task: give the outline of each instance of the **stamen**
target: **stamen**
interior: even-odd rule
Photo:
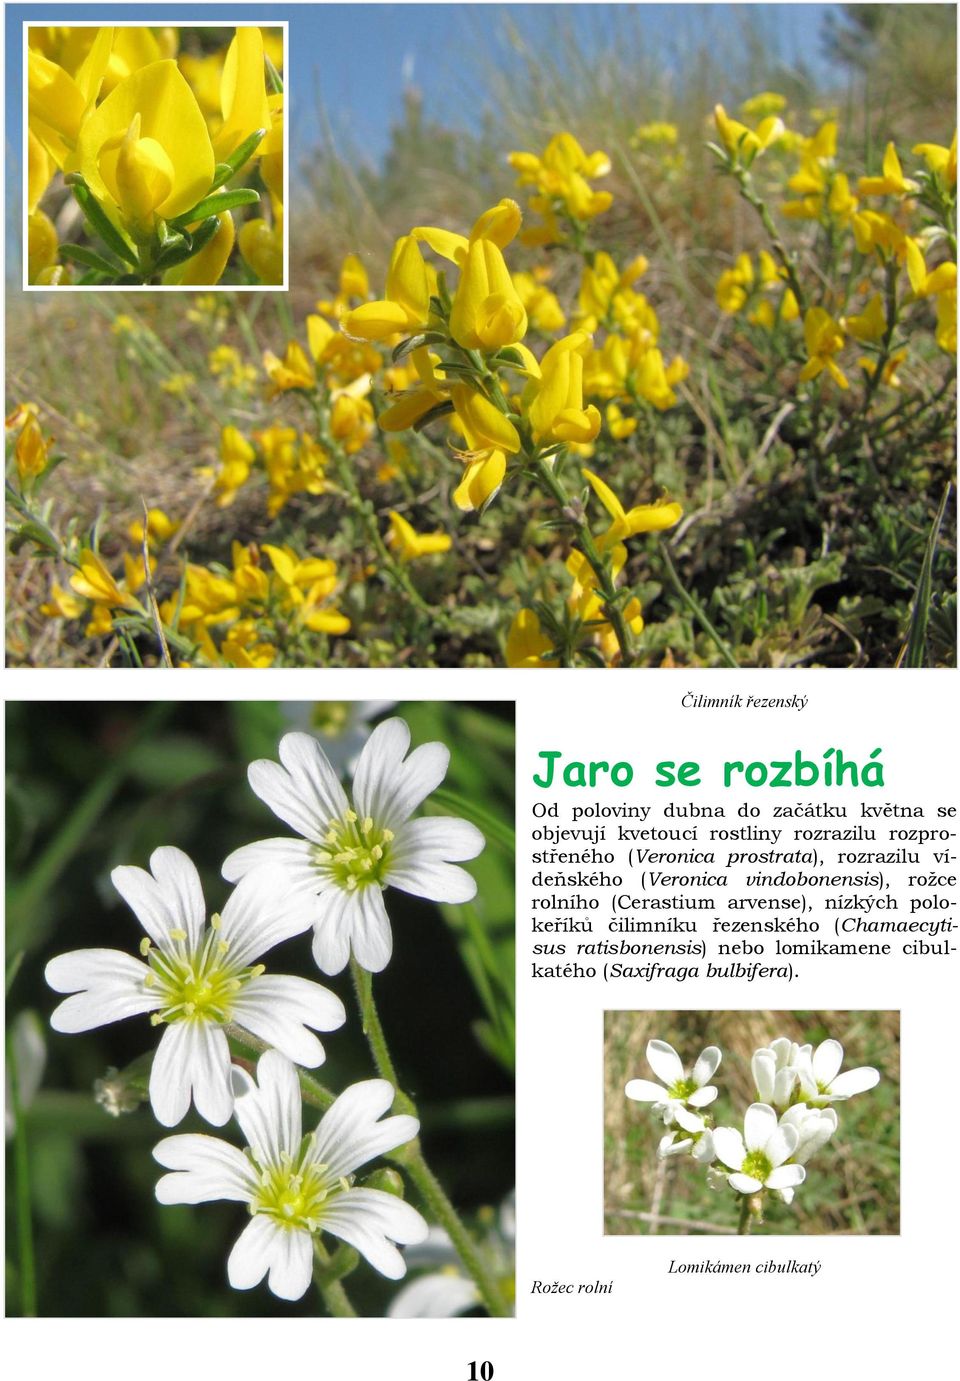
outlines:
[[[169,932],[171,940],[172,939],[179,942],[187,939],[187,933],[184,929],[173,929]]]
[[[142,956],[146,957],[149,953],[152,947],[150,937],[145,937],[140,941],[139,951]]]

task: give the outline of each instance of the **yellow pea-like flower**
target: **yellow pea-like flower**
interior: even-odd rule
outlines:
[[[480,237],[469,244],[451,310],[450,331],[455,341],[466,349],[492,351],[521,340],[527,329],[527,312],[513,284],[499,245],[492,239]]]
[[[390,529],[386,539],[404,564],[423,556],[444,553],[450,550],[452,543],[450,536],[441,532],[419,534],[406,519],[394,510],[389,511]]]
[[[214,150],[218,158],[225,159],[257,129],[271,130],[272,121],[266,84],[263,38],[259,27],[242,26],[237,28],[235,36],[226,52],[221,80],[220,99],[223,122],[214,139]]]
[[[583,376],[584,354],[590,349],[591,337],[585,332],[573,332],[554,344],[546,353],[541,362],[541,378],[527,386],[531,393],[535,391],[527,410],[534,437],[538,441],[590,442],[598,435],[601,424],[600,413],[594,405],[583,406]]]
[[[858,181],[858,192],[864,196],[883,196],[887,195],[902,196],[919,190],[916,181],[904,178],[894,143],[890,142],[886,145],[882,166],[882,175],[878,177],[860,177]]]
[[[45,440],[38,418],[32,413],[27,413],[14,449],[14,459],[21,482],[25,483],[35,478],[43,472],[47,463],[49,442]]]
[[[585,468],[582,472],[613,521],[610,527],[600,540],[601,549],[605,550],[630,537],[646,533],[663,531],[675,525],[683,515],[682,506],[675,501],[663,500],[653,504],[639,505],[627,510],[613,491],[599,476]]]
[[[70,586],[77,593],[98,604],[102,604],[110,608],[139,608],[138,602],[129,592],[122,590],[99,556],[90,549],[83,549],[79,556],[79,571],[70,578]]]
[[[424,327],[428,321],[430,292],[427,268],[415,236],[411,234],[399,238],[394,246],[388,271],[384,299],[363,304],[345,313],[342,323],[343,330],[348,336],[371,341],[385,340],[400,332],[413,332]]]
[[[844,333],[842,327],[822,307],[811,307],[804,316],[804,336],[809,359],[799,375],[801,381],[813,380],[825,369],[841,389],[849,388],[848,381],[834,359],[834,355],[844,346]]]
[[[242,223],[238,236],[238,243],[241,255],[263,285],[279,285],[283,283],[284,269],[282,231],[262,218],[253,218]]]
[[[555,651],[555,645],[542,629],[538,615],[531,609],[521,609],[513,619],[507,638],[505,650],[507,665],[511,667],[554,668],[559,665],[548,656]]]
[[[204,117],[190,88],[172,60],[165,59],[145,66],[118,84],[84,122],[77,138],[78,167],[95,196],[122,221],[138,232],[151,228],[155,217],[171,218],[186,212],[209,190],[216,162]]]

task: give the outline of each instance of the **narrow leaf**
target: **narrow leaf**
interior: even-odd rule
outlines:
[[[136,268],[139,266],[136,254],[110,220],[86,184],[78,181],[72,184],[73,193],[91,229],[103,240],[105,244],[125,262]]]
[[[238,188],[211,194],[204,198],[188,211],[170,223],[180,227],[240,206],[258,203],[260,199],[259,193],[251,188]]]

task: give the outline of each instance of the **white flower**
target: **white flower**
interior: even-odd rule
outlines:
[[[752,1058],[751,1067],[759,1101],[772,1105],[778,1109],[786,1109],[790,1104],[795,1089],[799,1081],[799,1063],[812,1052],[812,1046],[799,1046],[783,1036],[771,1042],[769,1046],[756,1050]]]
[[[834,1108],[816,1109],[803,1104],[795,1104],[780,1117],[780,1126],[791,1126],[796,1129],[799,1138],[797,1146],[792,1155],[793,1163],[804,1165],[836,1132],[839,1120]],[[794,1190],[788,1186],[777,1191],[786,1204],[792,1202]]]
[[[394,1318],[433,1318],[454,1317],[481,1305],[482,1299],[475,1282],[463,1274],[462,1264],[449,1236],[444,1229],[432,1225],[424,1242],[407,1252],[405,1258],[409,1271],[429,1268],[429,1273],[412,1280],[399,1291],[388,1306],[387,1315]],[[511,1296],[515,1290],[514,1264],[515,1234],[514,1196],[512,1192],[501,1206],[496,1225],[491,1225],[482,1239],[481,1248],[491,1269],[502,1285],[509,1285]]]
[[[732,1172],[727,1177],[728,1184],[741,1194],[753,1194],[763,1189],[779,1189],[792,1188],[803,1182],[806,1172],[802,1165],[784,1164],[794,1153],[799,1142],[799,1133],[794,1125],[779,1125],[775,1110],[767,1104],[753,1103],[745,1114],[743,1135],[732,1127],[719,1127],[713,1131],[713,1147],[717,1159]]]
[[[679,1108],[678,1112],[685,1117],[684,1130],[679,1132],[669,1131],[662,1137],[658,1145],[657,1153],[658,1159],[665,1159],[689,1152],[696,1161],[705,1166],[710,1164],[715,1157],[711,1131],[707,1129],[705,1121]]]
[[[46,981],[56,992],[72,994],[51,1014],[51,1027],[63,1033],[83,1032],[136,1014],[151,1013],[151,1024],[166,1024],[150,1073],[150,1101],[157,1119],[165,1126],[177,1125],[188,1111],[191,1096],[200,1115],[213,1125],[224,1125],[233,1108],[228,1040],[222,1027],[234,1021],[304,1066],[317,1067],[325,1058],[322,1045],[311,1030],[330,1031],[344,1024],[346,1013],[340,998],[318,984],[299,977],[267,975],[256,959],[273,946],[306,928],[303,919],[277,905],[281,892],[277,877],[264,870],[235,887],[220,916],[212,915],[209,926],[199,876],[193,862],[179,849],[167,847],[155,850],[150,859],[152,875],[137,867],[117,867],[112,874],[113,883],[147,931],[139,950],[146,962],[111,948],[79,950],[55,957],[45,968]]]
[[[370,731],[371,721],[395,706],[396,702],[392,700],[363,701],[285,702],[279,708],[289,728],[302,729],[318,739],[328,760],[337,772],[352,771]]]
[[[873,1067],[859,1067],[841,1074],[840,1070],[843,1060],[843,1046],[836,1040],[828,1039],[820,1044],[811,1056],[809,1047],[804,1047],[804,1057],[799,1061],[798,1070],[801,1092],[805,1100],[812,1105],[821,1107],[831,1102],[845,1100],[854,1095],[875,1087],[880,1079],[879,1071]]]
[[[702,1051],[689,1076],[685,1072],[680,1056],[670,1044],[659,1040],[650,1040],[646,1048],[646,1058],[655,1074],[663,1081],[662,1085],[641,1079],[630,1080],[625,1087],[626,1096],[636,1101],[653,1103],[653,1112],[662,1117],[666,1126],[675,1124],[692,1133],[704,1130],[704,1120],[689,1112],[689,1108],[702,1108],[714,1101],[718,1093],[717,1087],[707,1084],[722,1060],[721,1050],[714,1046],[708,1046]]]
[[[322,1117],[317,1129],[303,1138],[300,1088],[293,1064],[277,1051],[267,1051],[257,1063],[258,1083],[242,1069],[234,1068],[235,1115],[247,1142],[246,1152],[218,1138],[205,1135],[178,1135],[164,1139],[154,1148],[154,1159],[173,1173],[162,1176],[155,1189],[162,1204],[193,1204],[214,1200],[235,1200],[246,1204],[252,1216],[230,1253],[227,1266],[229,1283],[236,1289],[252,1289],[268,1274],[269,1289],[281,1299],[297,1300],[306,1292],[313,1274],[313,1235],[328,1232],[351,1245],[380,1273],[394,1280],[405,1275],[405,1263],[394,1243],[420,1243],[427,1235],[427,1223],[414,1208],[395,1195],[373,1189],[354,1187],[351,1176],[358,1167],[417,1136],[418,1120],[403,1114],[379,1120],[394,1101],[395,1091],[387,1081],[376,1079],[349,1086]]]
[[[266,865],[281,868],[286,878],[286,902],[314,926],[313,954],[319,967],[327,974],[338,974],[349,961],[351,949],[361,967],[375,973],[385,968],[392,954],[392,934],[383,899],[384,888],[392,887],[429,900],[453,903],[467,902],[477,894],[474,878],[452,863],[473,858],[485,847],[482,833],[466,820],[444,817],[409,818],[444,778],[450,751],[439,741],[422,745],[405,758],[410,742],[409,727],[396,717],[376,727],[362,751],[352,782],[352,805],[322,749],[312,737],[301,733],[285,734],[278,747],[282,766],[266,759],[253,762],[247,772],[254,792],[287,824],[303,837],[262,840],[233,852],[223,864],[223,875],[232,882]]]

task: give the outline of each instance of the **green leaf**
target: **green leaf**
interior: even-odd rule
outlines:
[[[135,268],[140,266],[135,252],[109,218],[86,184],[81,179],[72,183],[73,193],[90,227],[110,249],[124,261]]]
[[[229,163],[217,163],[211,183],[208,192],[212,193],[218,189],[234,175],[235,171]]]
[[[125,272],[123,265],[116,262],[112,262],[93,251],[83,246],[68,244],[62,244],[59,250],[60,256],[64,259],[81,264],[98,272],[106,275],[112,280]]]
[[[260,194],[252,188],[238,188],[211,194],[204,198],[188,211],[170,222],[179,227],[189,224],[240,206],[254,204],[260,202]]]
[[[267,132],[266,128],[260,128],[243,141],[228,157],[225,164],[230,170],[230,175],[235,175],[254,153]]]
[[[209,216],[192,235],[188,234],[173,237],[159,257],[156,264],[157,270],[164,270],[189,260],[207,245],[216,233],[220,223],[216,216]]]
[[[949,482],[945,487],[941,501],[928,537],[925,553],[913,605],[907,649],[901,665],[910,668],[922,668],[925,663],[927,632],[932,586],[933,564],[942,523],[951,488]]]
[[[268,88],[272,94],[282,94],[284,89],[282,78],[275,66],[267,54],[264,54],[264,59],[266,70]]]

